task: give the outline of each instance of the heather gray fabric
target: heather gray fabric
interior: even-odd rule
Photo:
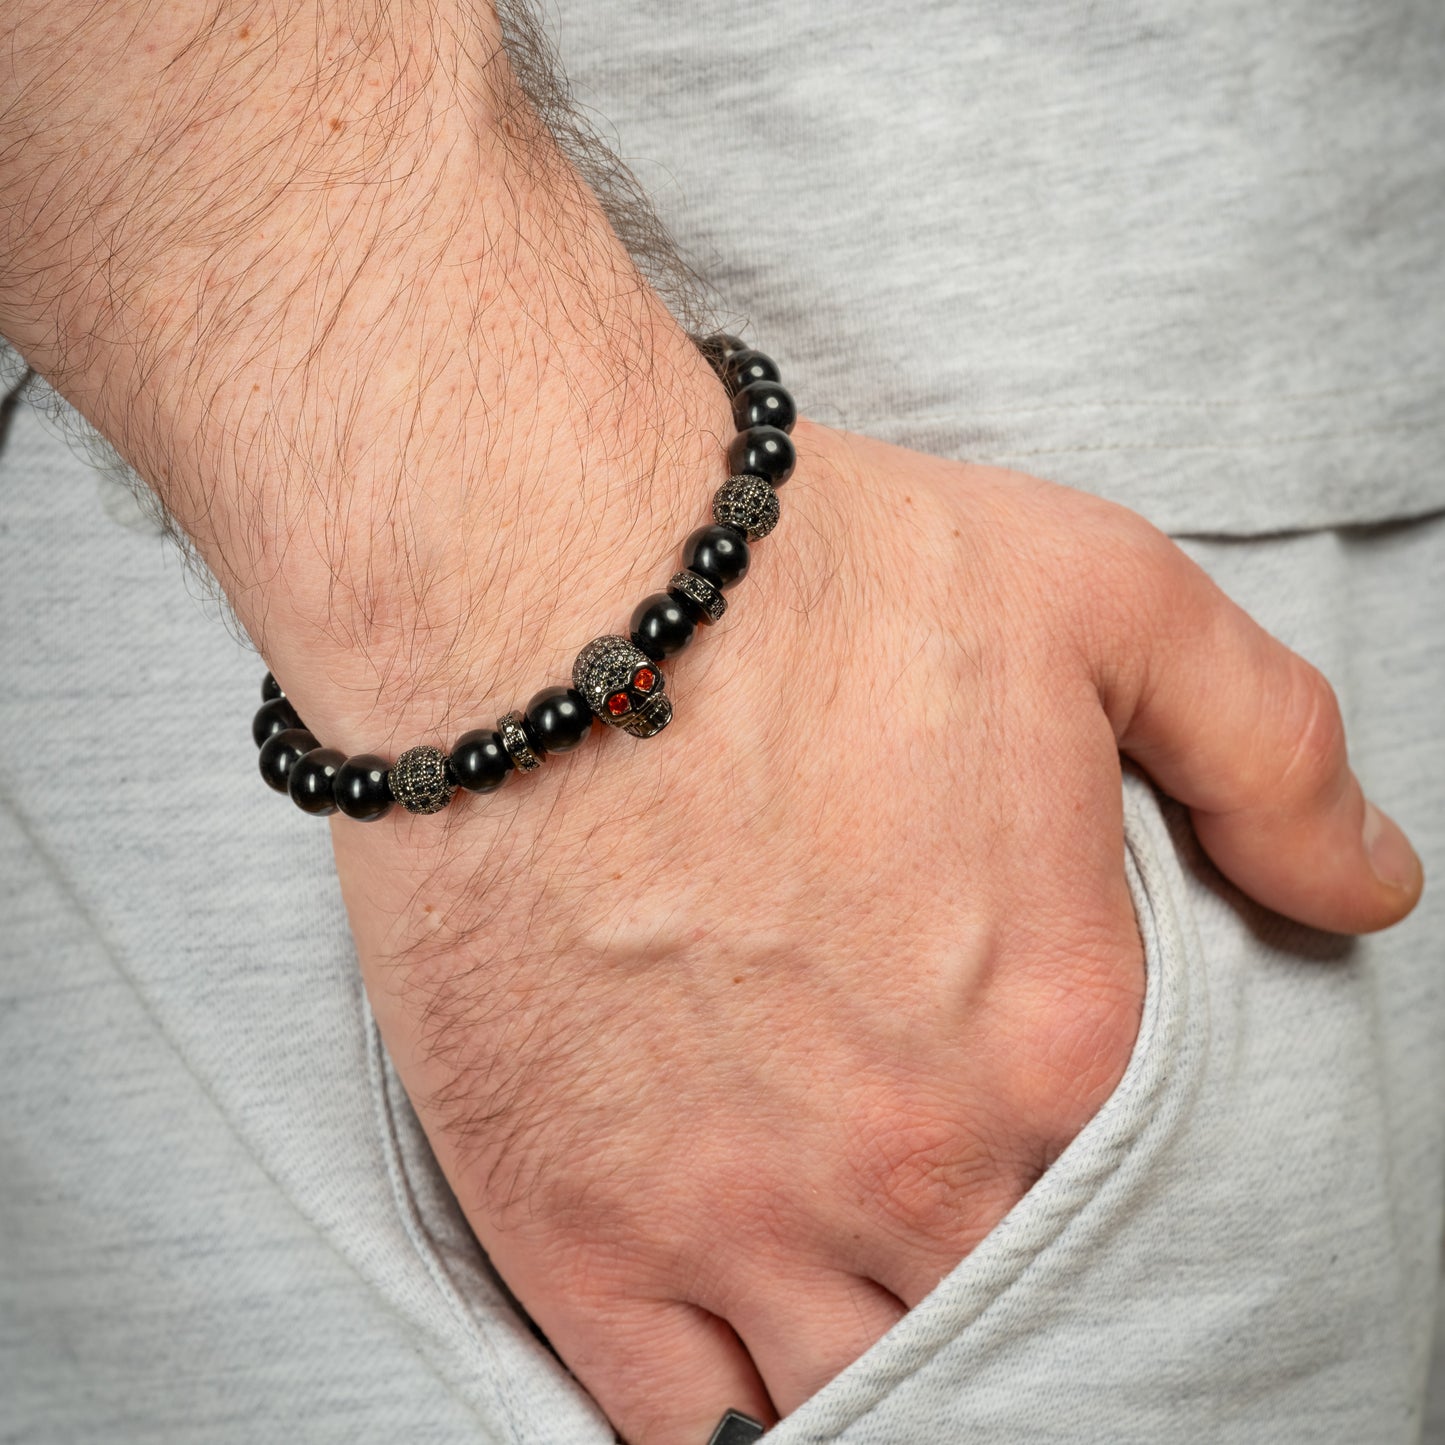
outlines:
[[[677,228],[818,416],[947,454],[1002,458],[1136,505],[1167,527],[1239,534],[1185,543],[1231,594],[1336,681],[1364,781],[1445,877],[1445,515],[1445,451],[1438,433],[1442,296],[1438,9],[1306,3],[1133,14],[1115,5],[738,7],[715,14],[579,0],[560,15],[567,64]],[[502,1295],[456,1213],[379,1045],[359,987],[324,830],[261,788],[247,729],[261,667],[188,593],[178,562],[125,498],[27,408],[0,463],[0,1217],[0,1441],[251,1445],[258,1440],[604,1445],[611,1432]],[[1126,1080],[1055,1167],[929,1301],[773,1433],[776,1441],[908,1445],[1404,1442],[1421,1438],[1445,1179],[1445,895],[1437,888],[1404,927],[1357,943],[1312,934],[1247,905],[1210,870],[1173,809],[1126,781],[1131,879],[1150,964],[1146,1016]],[[1424,1438],[1445,1445],[1445,1395]]]
[[[1170,531],[1245,533],[1410,515],[1445,505],[1445,384],[1440,297],[1445,285],[1445,6],[1434,0],[1221,0],[1098,4],[1079,0],[689,5],[684,24],[667,0],[555,0],[560,49],[580,100],[598,113],[684,245],[756,342],[786,359],[788,379],[809,415],[903,445],[1030,470],[1129,504]]]

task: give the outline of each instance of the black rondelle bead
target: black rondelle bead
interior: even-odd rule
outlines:
[[[731,527],[712,524],[696,528],[686,539],[683,549],[683,564],[685,568],[707,579],[720,589],[728,589],[745,576],[749,565],[749,550],[745,537]]]
[[[709,625],[717,623],[726,612],[727,601],[721,589],[711,580],[685,569],[674,574],[669,583],[669,596],[687,611],[694,622]]]
[[[304,728],[293,728],[273,734],[261,747],[259,755],[259,766],[262,777],[273,790],[283,793],[288,791],[289,774],[297,761],[305,754],[318,746],[316,738]]]
[[[731,356],[725,364],[724,380],[730,392],[735,394],[754,382],[763,381],[780,382],[780,372],[772,359],[762,352],[752,349],[746,349]]]
[[[732,397],[732,406],[735,424],[740,432],[752,427],[767,425],[775,427],[785,432],[791,432],[797,418],[797,407],[791,395],[780,383],[768,381],[755,381],[745,386]]]
[[[263,679],[261,693],[264,702],[283,697],[284,693],[272,673],[268,671]]]
[[[726,367],[732,357],[748,349],[747,344],[737,337],[726,333],[717,333],[704,337],[694,337],[695,344],[714,371],[720,378],[725,380]]]
[[[338,809],[350,819],[367,822],[377,820],[389,811],[394,800],[388,784],[388,763],[378,755],[359,755],[345,760],[337,770],[333,782],[333,792]]]
[[[733,438],[728,451],[729,468],[734,473],[744,473],[762,477],[775,486],[780,486],[791,476],[796,464],[796,452],[790,437],[784,432],[773,426],[758,426],[739,433]]]
[[[333,789],[333,781],[338,770],[346,761],[344,754],[335,748],[316,747],[303,754],[292,766],[289,773],[287,790],[292,800],[302,811],[314,816],[326,816],[336,811],[337,805]]]
[[[578,746],[587,736],[593,720],[592,712],[582,695],[572,688],[559,685],[543,689],[533,696],[526,707],[523,724],[534,751],[551,753],[568,751]]]
[[[490,729],[476,729],[463,734],[454,746],[449,759],[450,770],[459,785],[471,792],[484,793],[495,790],[515,770],[499,733]]]
[[[653,661],[660,661],[681,651],[693,638],[697,625],[691,613],[676,599],[666,592],[649,595],[634,610],[629,623],[631,642]]]
[[[304,727],[292,704],[283,697],[276,697],[263,703],[254,716],[252,728],[253,738],[258,747],[262,746],[269,738],[282,731]]]

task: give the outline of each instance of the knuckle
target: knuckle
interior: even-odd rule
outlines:
[[[1116,653],[1115,639],[1143,634],[1156,635],[1166,619],[1176,614],[1193,581],[1193,563],[1167,535],[1138,514],[1116,504],[1089,497],[1071,499],[1077,515],[1071,516],[1066,551],[1051,572],[1061,607],[1073,623],[1090,657],[1102,660]]]
[[[1343,718],[1335,690],[1320,671],[1292,653],[1279,712],[1279,736],[1283,745],[1283,755],[1270,788],[1284,803],[1305,806],[1313,803],[1337,786],[1347,767],[1347,745]]]
[[[853,1151],[854,1178],[866,1205],[890,1219],[908,1235],[944,1239],[959,1235],[985,1201],[992,1201],[1002,1180],[1017,1172],[990,1130],[945,1119],[914,1115],[882,1123],[860,1134]]]

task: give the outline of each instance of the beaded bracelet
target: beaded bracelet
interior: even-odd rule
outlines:
[[[749,570],[749,544],[771,533],[780,515],[776,491],[793,473],[797,455],[790,437],[797,410],[773,360],[734,337],[722,333],[693,340],[729,391],[738,432],[727,450],[731,474],[714,493],[713,523],[694,530],[683,544],[683,569],[672,577],[666,591],[647,596],[631,614],[629,636],[605,635],[587,643],[574,661],[571,686],[551,686],[537,693],[523,710],[503,714],[494,730],[480,728],[463,733],[449,755],[429,745],[412,747],[391,764],[371,753],[351,757],[318,743],[269,671],[252,728],[264,781],[310,815],[325,816],[338,811],[361,822],[379,819],[397,802],[410,813],[431,814],[447,806],[459,786],[474,793],[494,792],[511,772],[535,772],[547,754],[570,751],[586,738],[594,718],[638,737],[655,737],[672,719],[672,707],[658,663],[687,647],[698,625],[712,625],[725,614],[724,594]]]

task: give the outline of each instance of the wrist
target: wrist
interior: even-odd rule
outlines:
[[[479,36],[483,65],[442,44],[439,24],[395,47],[299,31],[300,18],[265,34],[217,23],[206,35],[153,30],[139,47],[123,14],[82,25],[81,48],[112,64],[113,91],[80,109],[21,85],[27,101],[49,107],[48,156],[10,157],[12,194],[66,196],[63,204],[10,218],[11,244],[32,284],[0,295],[4,326],[161,496],[308,719],[346,745],[439,727],[458,697],[539,685],[570,659],[579,640],[664,566],[708,499],[732,425],[723,393],[527,109],[506,99],[505,59]],[[62,40],[41,29],[29,56]]]

